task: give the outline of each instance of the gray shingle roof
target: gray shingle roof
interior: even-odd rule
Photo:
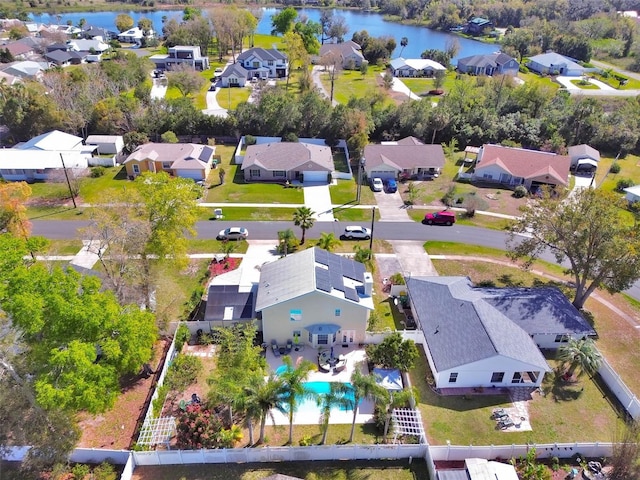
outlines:
[[[334,170],[334,165],[333,158],[330,147],[300,142],[273,142],[262,144],[252,145],[247,147],[245,157],[242,163],[241,169],[244,170],[254,165],[259,166],[267,170],[292,170],[298,168],[302,169],[310,163],[314,164],[330,172]]]
[[[549,370],[547,363],[528,333],[483,298],[481,289],[474,289],[469,279],[465,277],[415,277],[407,279],[407,288],[415,310],[414,313],[422,329],[437,371],[446,370],[499,355],[532,365],[545,370]]]
[[[364,279],[365,268],[362,264],[315,247],[286,256],[274,262],[262,266],[255,310],[259,311],[276,304],[290,300],[315,291],[329,294],[336,293],[338,297],[356,303],[360,303],[359,295]]]
[[[231,65],[226,68],[220,78],[227,78],[233,75],[237,77],[242,77],[246,79],[247,78],[248,72],[243,66],[237,63]]]
[[[72,57],[69,52],[61,50],[55,50],[45,54],[45,58],[57,63],[61,63],[69,61]]]
[[[589,157],[595,160],[600,161],[600,152],[594,148],[586,144],[578,145],[572,146],[568,148],[568,154],[572,159],[580,157]]]
[[[254,48],[251,48],[242,53],[237,57],[237,61],[244,62],[248,58],[254,56],[258,58],[263,61],[272,60],[286,60],[287,58],[285,54],[276,49],[266,49],[258,47]]]
[[[482,54],[465,57],[458,59],[458,64],[469,66],[478,67],[496,66],[505,64],[514,58],[510,56],[501,52],[490,54]]]
[[[364,150],[364,157],[366,160],[365,170],[369,172],[381,165],[388,165],[400,170],[418,168],[442,168],[445,163],[444,153],[441,145],[423,145],[407,142],[405,144],[404,139],[399,141],[394,145],[385,145],[371,144],[366,146]]]

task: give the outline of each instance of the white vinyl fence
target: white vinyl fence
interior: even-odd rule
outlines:
[[[136,466],[163,465],[174,465],[226,463],[277,462],[327,460],[360,460],[425,458],[427,445],[421,444],[411,445],[391,444],[389,445],[333,445],[298,447],[275,447],[232,449],[192,450],[148,451],[134,451],[132,455]]]
[[[584,458],[598,458],[611,456],[613,443],[596,443],[569,443],[518,445],[464,446],[447,445],[443,446],[429,446],[429,453],[433,461],[462,461],[469,458],[499,459],[506,460],[525,456],[529,449],[535,448],[537,458],[549,458],[553,457],[564,458],[569,458],[576,454],[580,454]]]
[[[635,394],[630,390],[611,366],[603,357],[603,362],[598,372],[604,382],[616,397],[627,412],[634,420],[638,420],[640,417],[640,402]]]

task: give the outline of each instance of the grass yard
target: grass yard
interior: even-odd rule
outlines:
[[[345,104],[352,98],[372,97],[378,93],[382,93],[386,95],[386,91],[379,85],[378,80],[380,73],[385,72],[385,67],[374,66],[370,66],[366,75],[362,75],[359,70],[343,70],[339,72],[334,84],[334,99],[341,104]],[[327,92],[331,92],[331,82],[327,73],[321,73],[320,78]]]
[[[554,81],[551,77],[544,77],[532,72],[525,73],[519,72],[517,76],[526,82],[542,84],[540,85],[551,88],[554,91],[559,89],[560,85]]]
[[[222,206],[223,220],[240,221],[291,221],[295,208],[282,207],[262,208],[257,209],[253,207],[230,207]],[[215,221],[214,213],[214,208],[202,207],[199,219],[203,221],[208,220]]]
[[[348,205],[354,203],[357,197],[357,186],[356,179],[354,178],[350,180],[337,180],[335,185],[330,185],[330,192],[332,204],[337,205]],[[365,182],[361,187],[361,204],[368,205],[376,205],[375,197],[368,184]],[[357,173],[354,174],[357,178]]]
[[[634,185],[640,183],[640,168],[637,167],[640,165],[640,156],[629,154],[626,157],[617,159],[617,163],[621,168],[620,172],[616,174],[609,172],[610,167],[614,162],[614,158],[610,157],[601,157],[596,174],[596,185],[600,188],[607,191],[616,192],[616,184],[621,179],[631,179]]]
[[[384,480],[414,480],[428,478],[428,470],[425,462],[415,459],[410,465],[406,461],[389,461],[369,460],[365,462],[344,461],[282,462],[271,464],[266,463],[254,464],[219,464],[214,467],[210,465],[186,466],[178,466],[136,467],[133,476],[133,480],[227,480],[231,479],[244,480],[259,480],[276,474],[287,475],[308,480],[365,480],[369,479]]]
[[[54,256],[61,255],[59,256],[73,255],[77,254],[83,246],[82,241],[80,240],[61,240],[49,240],[49,248],[46,252],[46,255]]]
[[[208,253],[224,253],[222,242],[212,239],[200,239],[194,238],[192,239],[188,239],[187,249],[189,254]],[[246,253],[249,244],[245,241],[238,241],[232,243],[234,246],[234,250],[230,253],[237,254]]]
[[[415,94],[422,97],[428,97],[428,91],[435,89],[434,80],[433,78],[421,78],[401,77],[400,80]],[[447,71],[444,82],[441,88],[445,93],[449,91],[455,83],[457,75],[456,72]],[[440,98],[437,96],[433,96],[434,100]],[[461,78],[471,78],[465,75]]]
[[[220,88],[217,90],[216,99],[220,107],[229,110],[233,110],[237,109],[238,105],[247,101],[251,92],[249,85],[244,87]]]
[[[591,83],[590,82],[576,79],[571,79],[570,82],[581,89],[590,90],[598,90],[601,88]]]
[[[29,206],[27,209],[27,215],[30,220],[81,220],[87,218],[88,220],[88,209],[82,207],[75,209],[73,207],[69,201],[69,205],[35,206]]]
[[[510,220],[505,219],[488,215],[482,215],[477,213],[474,217],[468,218],[465,212],[456,212],[456,223],[461,225],[474,226],[498,230],[505,230],[509,224]],[[407,213],[412,220],[418,222],[422,222],[426,213],[438,211],[434,209],[418,208],[407,208]],[[445,208],[443,204],[442,208]]]
[[[334,218],[340,221],[365,222],[371,222],[371,208],[349,208],[348,206],[343,208],[334,208],[333,212],[334,214]],[[380,221],[380,214],[379,209],[376,209],[375,216],[376,221]]]

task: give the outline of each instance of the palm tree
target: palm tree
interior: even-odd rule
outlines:
[[[283,401],[286,405],[286,409],[289,417],[289,435],[288,444],[292,444],[293,440],[293,417],[300,401],[307,398],[315,398],[315,393],[306,388],[304,383],[308,375],[314,368],[314,364],[307,360],[305,360],[294,366],[290,356],[283,356],[283,363],[288,367],[285,372],[280,375],[283,383]]]
[[[285,412],[284,403],[283,404],[284,384],[282,378],[272,373],[265,382],[256,389],[255,394],[255,401],[259,406],[261,412],[260,419],[260,433],[258,443],[260,444],[264,443],[265,429],[267,417],[270,417],[273,421],[273,415],[272,410],[275,409],[283,413]]]
[[[278,238],[279,242],[278,246],[277,251],[282,254],[286,257],[288,253],[292,253],[296,248],[297,238],[296,240],[295,235],[291,229],[286,229],[278,232]]]
[[[594,341],[590,338],[585,338],[578,340],[570,339],[568,343],[562,345],[558,350],[558,354],[557,358],[562,362],[564,366],[569,366],[566,373],[569,378],[573,376],[576,371],[579,371],[578,377],[584,373],[591,375],[597,372],[602,362],[602,356],[596,348]]]
[[[386,404],[386,408],[385,423],[383,435],[385,439],[388,435],[388,431],[391,423],[391,414],[393,409],[407,405],[413,397],[413,390],[402,390],[398,391],[389,392],[385,400]]]
[[[293,217],[294,225],[301,227],[302,233],[301,240],[300,244],[304,244],[305,240],[305,236],[306,230],[312,228],[315,222],[313,216],[315,213],[310,208],[306,207],[300,207],[294,211]]]
[[[260,397],[260,393],[266,382],[262,376],[258,376],[255,384],[246,386],[243,390],[234,400],[235,409],[244,412],[246,425],[249,432],[249,446],[254,444],[254,434],[253,430],[254,420],[259,422],[262,417],[262,406],[259,401]]]
[[[341,241],[331,232],[322,232],[320,238],[317,243],[317,246],[321,248],[330,252],[334,250],[337,246],[341,245]]]
[[[409,42],[407,37],[402,37],[400,43],[401,47],[402,47],[400,52],[399,57],[402,57],[402,53],[404,49],[408,44],[408,42]]]
[[[321,411],[320,418],[322,433],[321,445],[325,445],[328,429],[330,416],[332,408],[337,407],[350,408],[353,404],[348,398],[351,389],[347,384],[339,382],[329,382],[330,390],[326,393],[320,394],[316,400],[316,402]]]
[[[380,402],[387,397],[387,392],[384,388],[377,384],[376,379],[373,375],[363,375],[360,370],[359,366],[357,365],[352,374],[351,379],[353,398],[351,402],[351,410],[353,410],[353,418],[349,440],[350,444],[353,440],[355,429],[355,424],[359,406],[362,400],[369,399],[376,403]]]

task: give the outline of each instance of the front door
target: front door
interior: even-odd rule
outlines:
[[[342,330],[342,343],[345,344],[350,344],[354,343],[355,335],[355,330]]]

